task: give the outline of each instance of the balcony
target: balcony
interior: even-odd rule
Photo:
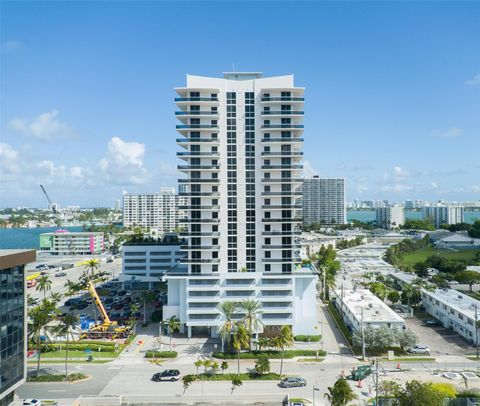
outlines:
[[[177,157],[178,157],[182,159],[188,159],[192,157],[204,157],[219,158],[219,154],[220,153],[211,151],[209,152],[190,151],[187,151],[183,152],[177,152]]]
[[[266,183],[301,183],[303,179],[299,178],[263,178],[262,177],[261,182]]]
[[[177,116],[218,116],[218,112],[208,111],[190,110],[187,110],[183,111],[176,111],[175,114]]]
[[[277,97],[268,97],[262,96],[261,98],[261,102],[304,102],[304,97],[295,97],[291,96]]]
[[[262,232],[262,236],[285,236],[300,235],[303,233],[299,230],[294,230],[296,231],[264,231]]]
[[[219,192],[179,192],[178,196],[193,197],[205,196],[212,197],[218,197],[220,196]]]
[[[220,259],[219,258],[199,259],[186,258],[181,260],[181,263],[190,264],[218,264],[220,263]]]
[[[289,217],[287,218],[262,218],[262,222],[267,223],[291,223],[302,222],[302,219],[300,218],[293,218]]]
[[[186,231],[184,232],[180,232],[179,235],[186,238],[193,237],[220,237],[220,232],[213,232],[209,231],[201,232],[194,232]]]
[[[295,249],[300,247],[296,245],[262,245],[262,249],[267,249],[265,250],[274,249]]]
[[[181,183],[215,183],[213,184],[219,183],[219,179],[217,178],[211,178],[207,179],[203,178],[196,179],[198,178],[191,178],[187,179],[178,179],[178,182]]]
[[[262,205],[262,209],[266,209],[270,210],[275,209],[302,209],[302,205],[300,204],[295,204],[291,203],[293,204],[275,205]]]
[[[288,169],[295,170],[301,170],[303,169],[303,165],[299,164],[295,164],[291,163],[293,164],[283,164],[267,165],[263,165],[262,164],[261,169],[266,170],[276,170],[274,169],[284,170]]]
[[[218,131],[219,129],[218,125],[206,124],[178,124],[180,125],[176,125],[176,127],[177,131],[182,132],[193,130],[214,130]]]
[[[219,143],[219,142],[218,138],[177,138],[176,141],[179,144],[202,143]]]
[[[265,110],[261,112],[261,115],[276,116],[302,116],[304,115],[304,111],[298,110],[278,110],[274,111],[268,110],[269,111]]]
[[[218,205],[183,205],[178,207],[179,210],[216,210],[220,209],[220,206]]]
[[[266,124],[261,126],[261,129],[265,130],[266,129],[274,129],[272,130],[279,129],[303,129],[305,125],[301,124]]]
[[[220,249],[220,245],[212,245],[208,246],[204,245],[184,245],[180,248],[182,248],[182,250],[218,250]]]
[[[287,157],[285,156],[301,157],[303,156],[303,152],[295,151],[269,151],[265,152],[265,151],[261,153],[261,156],[268,156],[272,157],[274,156]]]
[[[181,171],[202,170],[218,170],[220,169],[220,165],[177,165],[177,169]]]
[[[218,98],[216,97],[179,97],[175,98],[175,100],[176,103],[190,102],[218,102]]]
[[[261,141],[263,143],[302,143],[304,142],[304,138],[298,137],[276,137],[272,138],[262,138]]]
[[[302,196],[302,192],[292,191],[272,191],[270,192],[262,192],[261,195],[264,196]]]
[[[299,257],[290,257],[288,258],[263,258],[262,261],[264,263],[296,263],[301,261]]]
[[[202,219],[204,218],[199,219],[183,218],[184,219],[179,219],[179,222],[182,223],[194,223],[192,224],[199,223],[214,223],[216,224],[220,222],[220,219]]]

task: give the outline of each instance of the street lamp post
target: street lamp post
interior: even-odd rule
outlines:
[[[364,310],[362,306],[361,311],[361,327],[362,345],[362,359],[364,362],[365,358],[365,343],[364,324]]]
[[[313,387],[313,392],[312,401],[312,405],[315,406],[315,391],[320,391],[320,389],[314,386]]]

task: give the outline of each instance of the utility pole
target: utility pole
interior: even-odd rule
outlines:
[[[364,312],[363,307],[362,305],[361,312],[361,326],[362,344],[362,360],[365,361],[365,344],[364,325]]]
[[[375,376],[376,377],[375,382],[375,406],[378,406],[378,383],[379,379],[378,370],[378,357],[376,357],[375,361],[376,365],[376,369]]]
[[[475,324],[476,342],[476,358],[479,359],[479,349],[478,330],[478,307],[479,306],[475,305]]]
[[[324,266],[323,268],[323,301],[325,304],[326,296],[326,270]]]

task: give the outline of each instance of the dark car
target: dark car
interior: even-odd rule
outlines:
[[[181,371],[172,369],[170,370],[166,370],[162,372],[156,373],[152,376],[152,381],[156,382],[163,381],[175,381],[180,379],[180,372]]]
[[[104,299],[103,302],[105,304],[113,304],[113,299],[114,298],[108,297]]]
[[[424,325],[429,327],[436,326],[440,325],[440,322],[438,320],[432,319],[428,319],[430,320],[425,320],[423,324],[424,324]]]
[[[122,290],[118,292],[118,296],[125,296],[127,292],[128,291]]]
[[[126,296],[123,300],[124,303],[127,304],[132,303],[132,297],[128,296]]]
[[[279,386],[283,388],[298,387],[302,387],[306,386],[306,380],[302,378],[298,377],[285,377],[287,378],[283,378],[279,384]]]
[[[80,310],[84,309],[88,307],[88,304],[85,302],[80,302],[76,305],[76,309]]]
[[[112,290],[109,292],[109,296],[112,297],[116,296],[117,295],[117,291],[116,290]]]
[[[67,275],[67,273],[62,271],[60,272],[55,273],[55,277],[62,277]]]
[[[123,307],[123,303],[116,303],[113,305],[113,309],[117,310],[121,310]]]

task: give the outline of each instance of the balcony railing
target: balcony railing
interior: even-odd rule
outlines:
[[[290,96],[278,97],[266,97],[264,96],[260,98],[262,102],[278,101],[285,102],[302,102],[304,101],[304,97],[294,97]]]
[[[211,178],[207,179],[203,178],[198,179],[194,178],[191,178],[187,179],[178,179],[178,182],[181,183],[219,183],[219,179],[217,178]]]
[[[183,231],[185,232],[180,232],[179,235],[183,237],[218,237],[220,236],[220,232],[213,232],[207,231],[201,232],[197,232]]]
[[[299,170],[303,169],[303,165],[299,164],[295,164],[291,163],[293,164],[289,164],[269,165],[262,165],[262,169],[270,170],[275,169],[299,169]]]
[[[208,111],[207,111],[187,110],[185,111],[177,111],[176,110],[175,115],[179,116],[188,115],[205,115],[212,116],[210,115],[218,116],[218,112]]]
[[[183,205],[178,207],[179,210],[216,210],[220,209],[220,206],[218,205]]]
[[[267,249],[265,250],[274,249],[294,249],[299,247],[296,245],[262,245],[262,249]]]
[[[280,191],[276,192],[262,192],[261,195],[264,196],[301,196],[302,194],[302,192],[287,191]]]
[[[302,222],[302,219],[300,218],[295,218],[289,217],[287,218],[262,218],[262,222],[267,223],[285,223]]]
[[[304,138],[298,137],[275,137],[273,138],[263,138],[262,137],[261,142],[268,143],[299,143],[304,142]]]
[[[220,139],[216,138],[177,138],[176,141],[178,143],[218,143]]]
[[[301,209],[303,205],[299,204],[295,204],[291,203],[293,204],[275,205],[262,205],[262,209],[269,209],[267,210],[274,209]]]
[[[219,153],[217,152],[206,152],[190,151],[187,151],[183,152],[177,152],[177,156],[219,156]]]
[[[184,219],[179,219],[179,222],[182,223],[219,223],[220,219],[198,219],[186,218],[182,218]]]
[[[208,246],[204,245],[186,245],[182,246],[183,251],[184,250],[216,250],[220,249],[220,245],[212,245]]]
[[[299,262],[301,258],[297,257],[289,257],[287,258],[263,258],[262,261],[264,263],[286,263]]]
[[[296,231],[266,231],[262,232],[262,235],[265,236],[287,236],[296,235],[300,235],[303,233],[299,230],[294,230]]]
[[[178,165],[177,168],[179,170],[206,170],[210,169],[214,170],[218,170],[220,169],[220,165]]]
[[[288,110],[270,111],[265,111],[265,110],[260,113],[263,115],[304,115],[304,111],[296,110]]]
[[[265,183],[301,183],[303,179],[299,178],[262,178],[261,181]]]
[[[176,99],[175,97],[175,102],[203,102],[201,101],[210,102],[218,102],[218,98],[216,97],[177,97]]]
[[[180,125],[176,125],[176,129],[218,129],[218,125],[206,124],[178,124]]]
[[[194,196],[192,197],[202,196],[219,197],[219,192],[179,192],[179,196],[187,196],[185,197]]]
[[[303,156],[303,152],[289,151],[278,151],[272,152],[274,151],[271,151],[267,152],[262,152],[261,155],[264,156]]]
[[[185,259],[182,259],[181,261],[182,263],[191,264],[203,264],[201,263],[210,264],[217,264],[221,261],[220,260],[219,258],[199,259],[196,259],[189,258]]]
[[[303,129],[305,125],[301,124],[266,124],[261,126],[262,129],[286,129],[290,128],[297,129]]]

